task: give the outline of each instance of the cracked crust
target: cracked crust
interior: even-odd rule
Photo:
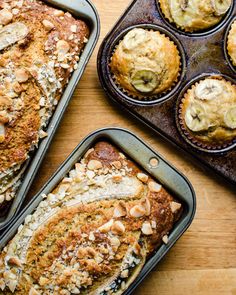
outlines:
[[[137,276],[142,268],[146,260],[162,242],[168,243],[167,236],[182,213],[182,206],[164,188],[143,172],[133,163],[108,142],[100,142],[87,152],[85,156],[68,174],[51,193],[44,197],[34,213],[26,217],[24,225],[19,228],[18,232],[9,244],[5,247],[0,256],[0,282],[1,294],[11,294],[9,288],[16,294],[92,294],[122,294]]]

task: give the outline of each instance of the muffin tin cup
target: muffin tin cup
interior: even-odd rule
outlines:
[[[174,31],[179,32],[180,32],[184,35],[191,37],[202,37],[207,35],[218,31],[219,30],[227,23],[233,12],[234,6],[233,8],[233,4],[222,18],[219,23],[215,24],[215,25],[203,30],[200,30],[191,32],[187,30],[184,30],[184,28],[179,27],[173,22],[172,22],[166,18],[160,6],[159,0],[156,0],[156,3],[159,14],[160,14],[167,25],[167,26],[171,27]],[[233,1],[235,0],[231,0]]]
[[[207,78],[222,78],[234,84],[234,80],[229,77],[225,75],[213,74],[214,73],[210,74],[203,74],[197,77],[188,83],[183,89],[180,94],[178,100],[177,98],[176,113],[176,122],[178,129],[180,133],[183,137],[194,149],[201,150],[202,152],[213,153],[213,154],[226,153],[235,148],[236,146],[236,139],[235,139],[224,144],[211,145],[202,141],[199,140],[193,136],[191,134],[187,129],[185,126],[184,119],[181,112],[182,106],[182,102],[184,101],[186,92],[196,85],[198,82],[203,80]]]
[[[234,66],[230,56],[228,52],[227,46],[228,44],[228,38],[231,28],[232,24],[236,21],[236,15],[230,22],[228,25],[225,35],[224,40],[224,50],[225,58],[232,71],[234,71],[236,74],[236,66]]]
[[[185,56],[184,50],[181,44],[178,39],[167,30],[161,26],[156,25],[152,24],[136,24],[138,25],[128,27],[119,34],[113,41],[110,48],[111,49],[107,57],[107,74],[114,88],[129,101],[132,102],[150,105],[167,100],[168,98],[172,96],[175,91],[177,91],[180,86],[182,80],[183,80],[186,69]],[[134,28],[140,28],[151,31],[158,31],[171,41],[177,47],[180,59],[180,67],[177,79],[174,81],[172,86],[167,90],[157,95],[151,95],[147,96],[140,94],[140,96],[135,96],[129,93],[129,91],[121,87],[117,81],[112,73],[109,65],[111,61],[113,55],[116,49],[119,44],[123,39],[126,34]]]
[[[87,136],[75,149],[71,154],[59,168],[51,178],[17,217],[11,223],[8,229],[0,238],[0,249],[4,248],[9,241],[13,238],[21,224],[24,223],[26,216],[33,213],[43,199],[44,194],[49,194],[83,156],[91,148],[100,140],[105,140],[110,142],[116,146],[145,171],[152,176],[155,180],[159,182],[183,204],[183,212],[179,220],[171,231],[169,236],[169,240],[167,244],[163,244],[148,258],[139,275],[130,286],[122,295],[131,295],[134,290],[158,263],[170,250],[191,224],[193,220],[196,210],[196,197],[192,186],[186,177],[181,173],[148,145],[135,135],[129,131],[124,129],[110,127],[98,130]],[[158,164],[155,168],[152,164],[153,161]]]
[[[235,69],[229,65],[229,61],[225,57],[226,49],[224,41],[227,37],[227,30],[236,16],[236,2],[234,1],[231,8],[225,18],[215,27],[200,33],[185,33],[177,28],[173,28],[160,12],[156,0],[134,0],[121,17],[110,32],[105,38],[100,48],[97,61],[98,72],[101,84],[109,98],[124,110],[135,117],[158,133],[177,147],[190,154],[202,164],[210,168],[234,184],[236,184],[236,148],[234,144],[227,146],[223,145],[218,149],[210,149],[192,144],[179,130],[178,124],[176,124],[176,110],[178,107],[180,93],[182,89],[191,84],[191,81],[204,74],[209,75],[220,75],[225,76],[235,84]],[[130,97],[117,86],[112,77],[109,66],[110,58],[115,47],[127,31],[136,27],[152,28],[152,25],[156,27],[171,39],[178,46],[182,60],[182,72],[178,83],[170,92],[152,101],[144,101],[136,100]]]
[[[78,69],[74,71],[64,92],[50,120],[46,130],[48,136],[40,141],[38,148],[30,156],[26,164],[27,168],[23,176],[22,181],[15,197],[12,201],[11,205],[5,215],[0,217],[0,230],[6,227],[10,223],[12,219],[18,212],[36,175],[42,161],[49,147],[55,133],[59,125],[67,106],[80,79],[91,56],[99,37],[100,29],[100,22],[98,14],[95,7],[93,5],[89,0],[68,1],[64,0],[44,0],[45,3],[59,9],[62,9],[66,11],[70,11],[73,16],[84,20],[88,24],[90,31],[90,35],[87,43],[81,55],[78,65]]]

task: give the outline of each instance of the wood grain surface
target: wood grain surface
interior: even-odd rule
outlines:
[[[96,69],[96,63],[97,51],[102,40],[128,5],[130,1],[122,0],[111,1],[107,0],[93,0],[99,12],[101,20],[101,34],[99,43],[77,88],[50,148],[37,175],[29,195],[28,199],[37,192],[59,165],[70,153],[81,140],[89,133],[101,127],[116,126],[127,128],[134,132],[142,138],[188,177],[195,189],[197,197],[197,211],[195,219],[190,228],[135,292],[134,295],[191,294],[236,294],[236,188],[231,186],[222,179],[217,177],[207,170],[199,166],[193,159],[172,147],[159,136],[137,121],[131,118],[124,112],[118,110],[107,98],[100,86]]]

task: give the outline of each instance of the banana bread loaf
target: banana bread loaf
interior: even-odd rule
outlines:
[[[168,243],[168,234],[182,213],[182,206],[158,183],[142,171],[113,146],[107,142],[98,142],[68,174],[51,193],[44,197],[34,213],[26,217],[24,224],[19,227],[18,232],[12,240],[3,250],[0,255],[0,294],[45,294],[122,294],[134,280],[142,268],[148,256],[163,243]]]
[[[29,157],[29,153],[38,145],[39,140],[47,135],[45,128],[59,100],[71,74],[77,67],[79,56],[89,36],[89,29],[83,21],[74,19],[71,14],[48,6],[39,1],[32,0],[7,1],[3,0],[0,3],[0,119],[0,213],[3,213],[9,203],[13,199],[20,184],[26,161]]]

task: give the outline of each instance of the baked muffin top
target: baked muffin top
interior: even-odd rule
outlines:
[[[111,59],[110,67],[116,81],[120,86],[130,94],[136,97],[152,96],[167,91],[177,80],[180,69],[180,58],[178,50],[176,46],[169,38],[157,31],[152,31],[140,28],[135,28],[127,33],[124,38],[117,47]]]
[[[231,29],[229,33],[228,40],[227,48],[228,50],[228,54],[229,54],[234,66],[236,66],[236,21],[234,21],[231,27]]]
[[[201,81],[191,88],[184,96],[182,108],[182,116],[184,120],[184,123],[191,135],[202,141],[214,144],[220,142],[224,143],[233,140],[236,136],[236,86],[223,79],[211,77]]]
[[[190,32],[202,30],[209,28],[219,23],[222,18],[226,13],[229,9],[232,3],[232,0],[178,0],[159,0],[160,6],[162,11],[167,19],[171,22],[175,23],[177,27],[178,27]]]

